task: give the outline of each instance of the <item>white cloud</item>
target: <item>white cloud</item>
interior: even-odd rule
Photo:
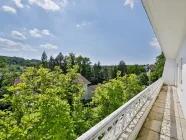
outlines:
[[[82,28],[86,26],[88,26],[92,24],[90,21],[83,21],[79,24],[76,24],[77,29],[78,28]]]
[[[30,9],[30,6],[28,5],[25,6]]]
[[[45,29],[43,30],[39,30],[35,28],[33,30],[29,30],[30,35],[33,37],[39,38],[43,36],[41,35],[48,35],[49,37],[49,35],[53,37],[55,36],[51,34],[49,30]]]
[[[6,12],[13,13],[11,14],[16,14],[16,9],[13,8],[5,5],[1,7],[3,8],[2,9]]]
[[[58,47],[49,43],[45,43],[47,44],[40,45],[41,48],[50,49],[57,49]]]
[[[5,38],[0,38],[0,46],[7,47],[9,46],[14,47],[18,47],[22,45],[20,42],[16,42],[9,40]]]
[[[30,5],[35,4],[41,7],[46,10],[48,10],[55,11],[60,10],[59,4],[58,6],[55,2],[54,2],[51,0],[29,0],[29,3]]]
[[[34,49],[29,45],[24,45],[22,48],[23,51],[36,51],[38,50]]]
[[[10,51],[16,51],[14,52],[19,51],[21,50],[19,49],[13,49],[15,48],[11,49],[7,48],[2,48],[3,50]]]
[[[157,39],[158,38],[153,38],[151,42],[149,43],[150,45],[155,47],[160,48],[160,45]]]
[[[49,30],[44,29],[42,32],[44,35],[50,35],[50,34]]]
[[[12,31],[12,36],[17,39],[21,40],[25,40],[26,38],[24,35],[17,31]]]
[[[10,50],[15,51],[15,50],[18,51],[16,50],[31,51],[36,51],[38,50],[34,49],[29,45],[20,43],[21,42],[15,42],[11,40],[4,38],[0,38],[0,46],[4,48],[1,49],[12,51]]]
[[[124,6],[125,5],[126,5],[130,6],[131,10],[134,6],[134,0],[125,0]]]
[[[61,0],[59,4],[61,8],[65,8],[68,2],[68,0]]]
[[[29,31],[30,35],[33,37],[38,38],[42,37],[39,30],[35,28],[36,29],[30,30]]]
[[[22,8],[24,7],[22,3],[21,4],[21,0],[13,0],[15,3],[17,7]]]
[[[81,25],[79,24],[76,25],[77,28],[81,28]]]

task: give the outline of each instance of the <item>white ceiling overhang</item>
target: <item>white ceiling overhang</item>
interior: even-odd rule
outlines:
[[[145,9],[151,23],[156,35],[162,49],[166,57],[166,58],[175,59],[182,44],[184,38],[186,34],[186,0],[142,0]]]

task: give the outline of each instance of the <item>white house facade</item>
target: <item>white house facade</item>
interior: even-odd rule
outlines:
[[[82,87],[84,91],[82,98],[82,100],[86,101],[90,101],[92,98],[95,90],[97,86],[98,85],[91,85],[91,82],[86,79],[85,77],[80,74],[79,76],[75,81],[82,83]]]

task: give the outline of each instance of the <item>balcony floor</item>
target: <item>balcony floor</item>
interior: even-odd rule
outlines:
[[[139,134],[138,135],[137,140],[186,140],[186,121],[184,117],[183,113],[178,97],[175,86],[163,86],[159,94],[144,123]]]

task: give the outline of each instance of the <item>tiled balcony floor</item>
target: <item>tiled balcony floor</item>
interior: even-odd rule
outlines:
[[[176,88],[172,86],[163,86],[154,104],[143,125],[139,134],[138,135],[137,140],[186,140],[186,121],[184,117],[182,109],[176,92]]]

